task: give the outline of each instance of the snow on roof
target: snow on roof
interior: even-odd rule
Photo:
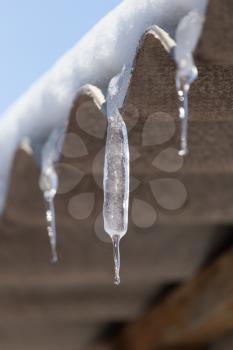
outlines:
[[[67,120],[73,102],[80,88],[86,84],[93,84],[105,91],[112,77],[121,71],[124,65],[132,62],[140,39],[144,32],[152,25],[157,25],[167,31],[174,38],[178,22],[193,9],[203,13],[208,0],[125,0],[105,17],[88,33],[82,38],[76,46],[67,53],[41,78],[0,117],[0,155],[1,159],[0,180],[0,213],[3,208],[10,168],[15,151],[23,137],[30,137],[34,143],[44,142],[54,128],[64,124]]]

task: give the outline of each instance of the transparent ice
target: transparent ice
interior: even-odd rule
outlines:
[[[40,187],[43,192],[45,202],[46,206],[46,217],[48,234],[50,242],[51,248],[52,258],[52,262],[55,263],[58,261],[57,250],[57,244],[56,221],[54,203],[54,199],[56,195],[58,187],[58,177],[55,168],[55,163],[58,159],[60,155],[60,151],[59,142],[61,139],[61,130],[55,129],[51,134],[48,140],[45,144],[42,151],[41,166]]]
[[[196,11],[192,11],[182,19],[177,29],[176,35],[176,39],[177,45],[175,51],[175,57],[177,65],[176,83],[179,102],[179,115],[181,122],[181,148],[179,153],[182,157],[188,153],[188,126],[189,104],[189,93],[190,87],[193,82],[198,76],[198,71],[195,65],[193,57],[193,53],[195,49],[202,30],[204,19],[203,13],[200,13]]]
[[[131,71],[130,67],[124,67],[121,73],[111,80],[108,90],[107,103],[107,111],[108,125],[106,146],[105,153],[104,178],[104,203],[103,208],[104,226],[105,230],[112,239],[114,251],[115,275],[115,284],[120,285],[120,251],[119,247],[121,238],[127,233],[128,225],[129,188],[129,150],[127,129],[119,110],[123,103],[125,95],[127,91]]]

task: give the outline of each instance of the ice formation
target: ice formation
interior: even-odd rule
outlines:
[[[176,38],[175,59],[177,64],[177,68],[176,83],[179,101],[180,104],[179,109],[179,114],[181,121],[181,146],[179,154],[182,156],[186,155],[188,152],[188,144],[187,140],[188,136],[188,104],[188,98],[190,87],[193,82],[198,76],[198,71],[195,65],[193,57],[193,53],[195,49],[202,30],[204,19],[204,12],[199,12],[193,10],[181,20],[178,26],[176,34]]]
[[[122,72],[111,80],[108,90],[107,101],[107,113],[108,125],[106,146],[105,153],[104,178],[104,203],[103,208],[104,226],[105,230],[112,239],[114,251],[115,275],[115,283],[116,285],[120,284],[120,251],[119,246],[121,238],[126,234],[128,227],[129,186],[129,150],[127,129],[119,110],[123,103],[128,86],[131,73],[131,66],[123,68]]]
[[[64,132],[62,129],[55,129],[49,137],[42,150],[41,165],[40,187],[43,193],[46,206],[46,217],[48,234],[50,242],[51,249],[52,255],[52,262],[56,263],[58,259],[57,252],[57,241],[56,224],[56,220],[54,204],[54,199],[57,192],[58,186],[58,177],[55,168],[55,162],[58,161],[60,154],[60,147],[59,142]]]
[[[0,119],[0,154],[1,160],[0,183],[0,213],[3,210],[9,174],[14,153],[21,140],[25,137],[29,137],[40,152],[43,144],[54,128],[64,125],[67,121],[72,104],[79,89],[86,84],[96,85],[105,92],[112,77],[119,73],[124,65],[132,63],[139,40],[149,26],[158,25],[169,33],[174,38],[178,22],[193,9],[201,13],[205,8],[207,0],[125,0],[97,24],[75,47],[56,63],[54,67],[37,82],[32,86],[30,90],[2,115]]]

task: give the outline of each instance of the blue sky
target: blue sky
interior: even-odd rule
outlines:
[[[0,113],[4,111],[12,102],[30,86],[32,82],[42,74],[65,52],[71,47],[101,18],[122,1],[118,0],[94,0],[90,1],[72,0],[0,0],[0,79],[1,83],[0,106]]]

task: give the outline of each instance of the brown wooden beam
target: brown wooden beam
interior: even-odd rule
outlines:
[[[144,350],[171,349],[171,346],[184,347],[189,350],[188,346],[199,346],[211,343],[216,339],[227,332],[233,330],[233,248],[215,262],[192,281],[183,287],[180,288],[158,306],[151,310],[135,322],[125,328],[118,340],[119,349],[132,350]]]
[[[233,62],[232,37],[233,39],[233,4],[232,0],[209,0],[209,3],[207,11],[207,17],[203,32],[198,49],[196,53],[196,56],[201,58],[202,60],[219,64],[232,64]]]

